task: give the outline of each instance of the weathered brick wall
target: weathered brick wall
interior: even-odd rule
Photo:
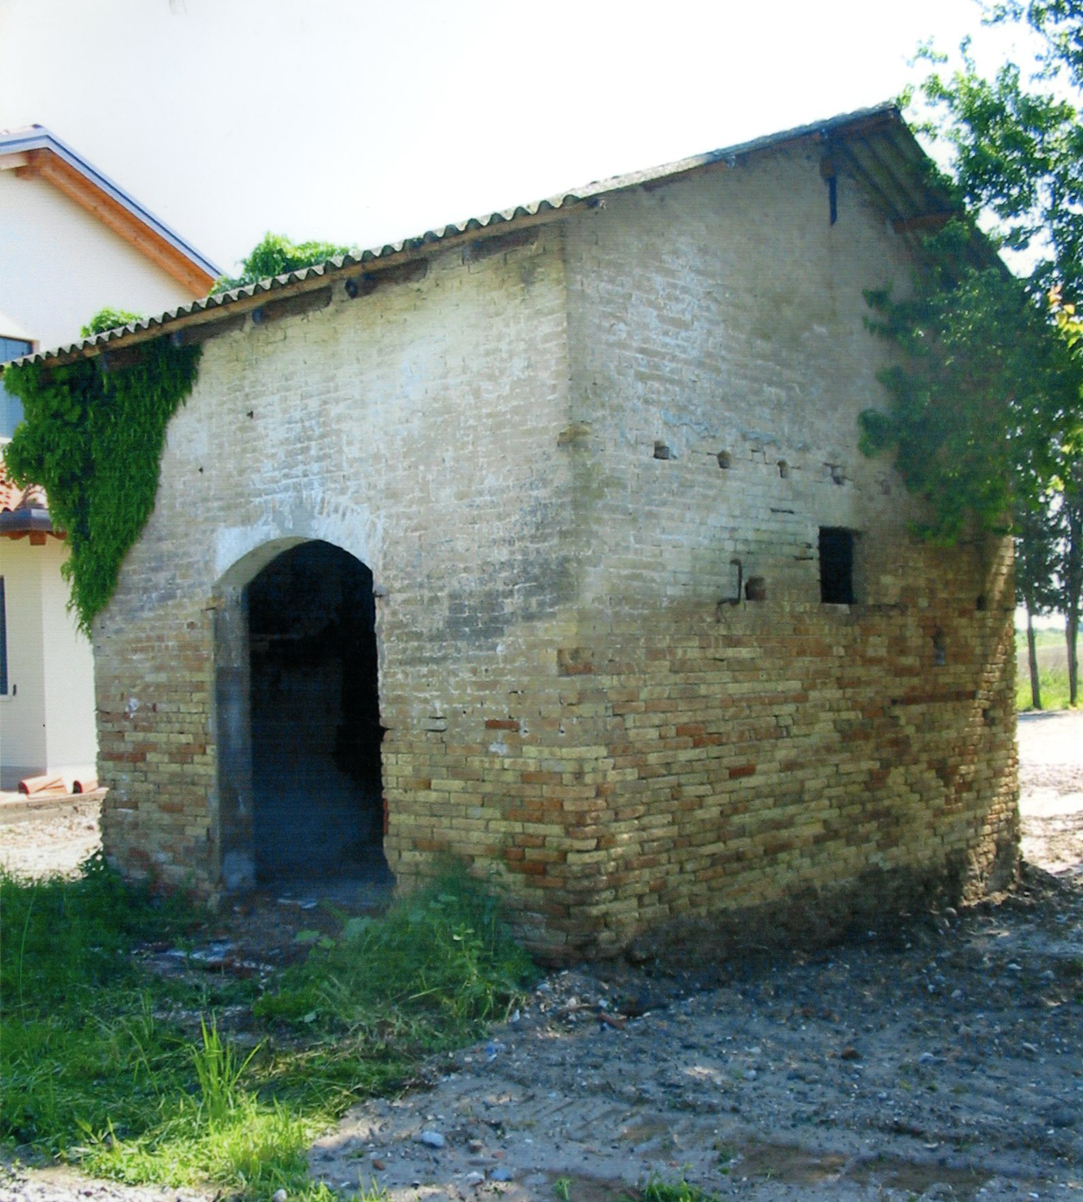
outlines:
[[[887,464],[858,454],[856,414],[883,398],[874,374],[888,353],[865,329],[862,289],[905,277],[909,251],[842,176],[834,227],[815,156],[796,149],[618,196],[507,242],[436,252],[427,275],[349,301],[338,282],[326,309],[229,334],[207,344],[195,393],[171,426],[157,509],[96,632],[108,852],[127,868],[217,889],[244,834],[218,732],[245,717],[215,702],[215,681],[245,672],[223,631],[236,621],[236,591],[283,546],[314,537],[343,547],[372,568],[376,582],[388,863],[407,887],[446,849],[506,882],[528,939],[557,955],[616,949],[643,930],[694,920],[790,936],[911,902],[933,889],[975,889],[1013,865],[1015,835],[1010,558],[992,541],[938,552],[907,533],[914,506]],[[855,531],[857,605],[821,604],[817,542],[821,526]],[[735,598],[738,576],[761,600]]]
[[[840,179],[838,221],[832,226],[815,150],[779,152],[769,160],[619,197],[571,229],[568,244],[573,413],[583,432],[572,448],[584,525],[594,533],[581,602],[579,638],[592,668],[580,696],[605,704],[603,765],[612,769],[574,835],[595,845],[567,857],[564,885],[550,895],[570,907],[561,922],[578,939],[584,902],[605,930],[590,937],[614,946],[644,927],[722,912],[747,931],[789,922],[792,936],[915,901],[928,889],[976,888],[1015,862],[1015,774],[1011,652],[1013,600],[1009,551],[995,542],[938,551],[911,537],[906,524],[918,511],[885,461],[865,459],[857,449],[857,414],[884,398],[875,374],[886,348],[866,331],[864,289],[907,279],[908,250],[845,177]],[[856,533],[856,606],[820,603],[819,528],[846,528]],[[734,603],[738,574],[766,599]]]
[[[438,254],[424,279],[388,284],[350,301],[339,280],[326,309],[225,335],[206,344],[195,391],[171,424],[155,513],[124,566],[120,587],[95,630],[103,773],[111,789],[102,825],[109,855],[126,868],[215,889],[237,818],[226,813],[231,780],[219,780],[216,727],[238,716],[215,713],[216,638],[215,616],[277,551],[304,539],[321,539],[344,548],[372,569],[378,594],[381,714],[390,829],[385,845],[392,868],[408,881],[436,845],[480,854],[503,842],[502,815],[517,805],[510,778],[519,772],[494,745],[504,732],[486,727],[516,710],[524,724],[532,714],[517,699],[529,692],[535,714],[556,712],[556,646],[562,642],[562,609],[575,594],[574,567],[564,546],[568,467],[557,445],[568,389],[561,228],[550,227],[533,236]]]

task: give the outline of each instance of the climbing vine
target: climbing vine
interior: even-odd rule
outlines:
[[[160,339],[140,345],[138,362],[108,371],[102,356],[56,367],[33,363],[5,367],[4,387],[23,401],[24,417],[3,454],[9,473],[18,485],[39,484],[46,490],[55,527],[66,531],[71,553],[64,569],[71,588],[71,606],[84,632],[109,600],[115,588],[123,558],[138,537],[154,507],[167,423],[194,385],[201,348],[172,345],[168,340]]]

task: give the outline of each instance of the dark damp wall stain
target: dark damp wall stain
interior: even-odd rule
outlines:
[[[456,644],[464,642],[480,644],[498,641],[512,625],[546,618],[555,614],[561,606],[572,604],[576,593],[574,573],[570,557],[519,553],[502,562],[500,578],[493,580],[477,580],[476,585],[452,589],[448,595],[447,614],[439,630],[440,648],[447,655],[454,654]]]
[[[430,591],[431,603],[423,625],[404,628],[396,622],[384,649],[390,661],[400,665],[416,661],[450,663],[467,651],[482,652],[494,647],[509,631],[525,623],[548,620],[577,603],[578,589],[577,559],[573,553],[573,504],[535,501],[521,508],[514,530],[495,534],[483,543],[485,556],[458,564],[455,576],[443,579],[421,553],[415,575],[406,586]],[[443,548],[431,557],[443,567],[449,560]]]

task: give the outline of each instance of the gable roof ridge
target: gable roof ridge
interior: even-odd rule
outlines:
[[[419,235],[342,256],[225,292],[212,294],[155,316],[50,350],[36,352],[13,362],[69,361],[80,356],[98,354],[108,342],[139,341],[158,336],[158,329],[183,320],[185,325],[203,325],[225,320],[225,314],[208,312],[240,306],[242,313],[259,306],[251,303],[264,294],[286,288],[304,292],[323,277],[370,264],[382,269],[392,261],[454,239],[487,238],[527,220],[532,224],[577,206],[601,207],[606,196],[658,182],[676,180],[698,170],[722,163],[735,165],[740,159],[791,143],[814,138],[826,145],[875,133],[894,137],[893,149],[908,165],[907,169],[917,174],[922,160],[930,163],[903,119],[897,102],[886,102],[647,169],[613,176],[551,197],[432,228]],[[920,200],[928,204],[933,198],[933,187],[922,181]],[[982,256],[993,254],[985,242],[978,249]],[[862,172],[861,164],[853,160],[853,170]],[[203,321],[186,321],[203,314]]]

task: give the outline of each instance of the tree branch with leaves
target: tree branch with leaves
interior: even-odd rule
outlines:
[[[981,74],[966,40],[960,48],[960,66],[946,74],[943,58],[925,47],[919,56],[933,68],[911,97],[920,97],[928,117],[922,128],[950,148],[950,185],[960,216],[926,243],[924,261],[907,296],[870,291],[871,327],[894,342],[900,351],[898,363],[880,376],[890,398],[886,410],[862,414],[862,447],[868,453],[893,452],[906,485],[926,501],[927,517],[917,527],[928,538],[951,543],[969,527],[1016,535],[1022,579],[1036,614],[1054,606],[1066,614],[1071,704],[1078,699],[1077,643],[1083,582],[1083,328],[1073,306],[1083,298],[1083,0],[1014,1],[983,9],[987,21],[1026,21],[1042,40],[1040,63],[1028,82],[1015,64],[1003,64],[990,78]],[[961,244],[975,236],[980,214],[994,245],[1028,259],[1024,275],[965,266]]]

